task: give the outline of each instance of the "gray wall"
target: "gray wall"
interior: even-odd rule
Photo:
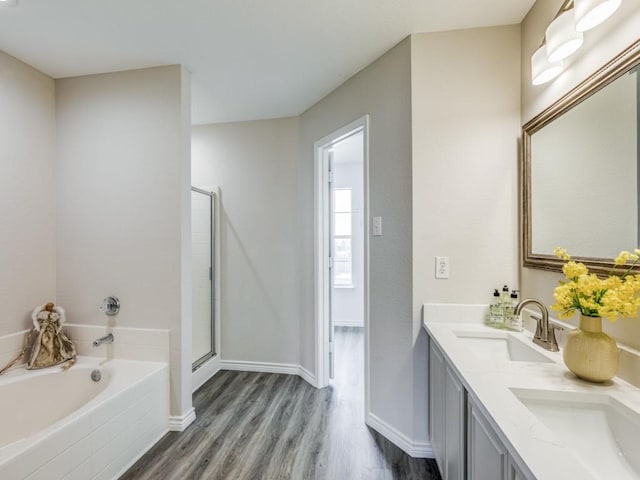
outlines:
[[[411,140],[411,57],[410,40],[406,39],[300,116],[299,215],[302,244],[297,256],[302,286],[302,309],[299,313],[301,324],[301,363],[307,370],[315,371],[314,276],[314,162],[313,143],[365,114],[370,114],[370,216],[383,216],[384,236],[370,238],[370,383],[371,413],[409,438],[413,438],[413,362],[412,327]]]
[[[223,224],[223,286],[223,308],[222,355],[224,359],[298,364],[315,374],[314,263],[314,142],[362,116],[370,115],[370,216],[383,216],[384,236],[370,238],[370,413],[418,446],[427,442],[426,338],[420,327],[420,305],[426,301],[471,303],[487,301],[494,283],[517,282],[517,173],[519,122],[519,26],[417,35],[404,41],[297,118],[193,127],[193,184],[222,186]],[[433,280],[434,255],[450,255],[453,273],[449,281]],[[469,70],[474,71],[474,81],[469,83]],[[299,145],[300,152],[291,151],[291,145]],[[288,231],[279,241],[273,236]]]
[[[189,79],[185,70],[177,66],[60,80],[56,81],[0,51],[0,141],[0,221],[0,298],[4,311],[0,325],[0,336],[30,327],[30,312],[35,306],[53,300],[66,308],[69,322],[100,325],[108,322],[98,308],[103,297],[115,293],[124,304],[116,325],[170,329],[172,350],[172,413],[178,415],[191,408],[189,351],[183,347],[183,340],[190,346],[190,260],[188,239],[190,214],[189,207]],[[187,363],[181,362],[181,355],[187,355]]]
[[[519,119],[520,30],[518,25],[412,35],[413,184],[413,282],[415,360],[416,368],[414,382],[416,405],[414,416],[417,425],[426,425],[426,337],[420,328],[422,304],[426,302],[459,303],[488,303],[493,289],[506,283],[516,289],[518,249],[517,235],[518,229],[517,190]],[[450,260],[450,276],[447,280],[435,279],[435,256],[448,256]],[[416,439],[422,439],[426,432],[415,431]]]
[[[192,128],[192,181],[194,186],[205,187],[219,186],[221,191],[221,276],[222,280],[221,317],[221,357],[225,360],[292,364],[300,364],[300,320],[298,314],[302,308],[300,284],[296,264],[300,247],[300,231],[297,212],[298,204],[297,192],[298,118],[283,119],[197,126]]]
[[[517,282],[517,174],[519,122],[519,26],[417,35],[405,40],[297,118],[193,127],[193,184],[221,186],[223,212],[223,285],[223,306],[222,359],[299,364],[315,374],[314,265],[314,142],[364,115],[370,115],[370,216],[383,216],[384,236],[370,238],[370,413],[418,446],[427,443],[426,337],[420,326],[420,305],[425,302],[487,302],[494,283]],[[433,279],[435,255],[450,255],[452,263],[451,279],[437,282]]]
[[[0,319],[0,336],[31,328],[30,313],[34,307],[55,299],[55,223],[56,219],[55,204],[56,185],[55,164],[55,85],[53,79],[12,57],[0,51],[0,184],[0,304],[2,308]]]
[[[108,318],[97,308],[106,295],[118,295],[122,304],[121,314],[110,320],[119,326],[171,329],[171,402],[173,415],[182,415],[191,408],[190,373],[191,330],[190,213],[190,170],[189,77],[182,67],[171,66],[56,80],[57,123],[57,299],[66,308],[70,322],[106,326]]]
[[[459,303],[488,303],[494,288],[506,283],[515,288],[517,276],[518,245],[517,241],[518,219],[517,189],[518,175],[518,141],[520,134],[520,69],[519,25],[412,35],[413,122],[414,250],[415,314],[425,301]],[[435,279],[435,256],[448,256],[450,260],[450,279]]]
[[[200,186],[220,185],[222,201],[222,355],[222,359],[300,365],[315,374],[314,271],[314,142],[365,114],[370,114],[370,154],[371,214],[384,217],[384,236],[371,240],[371,413],[412,439],[412,382],[413,370],[411,302],[411,136],[410,43],[407,39],[328,96],[298,118],[200,126],[192,128],[193,184]]]

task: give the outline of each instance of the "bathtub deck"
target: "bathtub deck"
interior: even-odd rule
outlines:
[[[303,480],[366,480],[403,479],[440,480],[434,460],[413,459],[364,424],[361,374],[348,372],[347,365],[362,373],[362,334],[357,329],[343,328],[337,336],[337,377],[330,387],[318,391],[297,376],[225,371],[219,373],[196,392],[194,402],[198,418],[185,432],[168,434],[122,476],[121,480],[179,479],[272,480],[280,479]]]
[[[5,415],[13,410],[14,428],[24,426],[24,434],[35,429],[33,434],[0,448],[0,480],[36,479],[57,480],[86,479],[111,480],[134,460],[138,454],[166,432],[168,403],[167,392],[169,372],[167,363],[140,362],[125,360],[106,360],[101,357],[78,357],[77,363],[69,371],[61,371],[58,366],[29,372],[19,367],[0,380],[0,399],[11,403],[12,407],[5,408]],[[102,380],[96,384],[91,379],[91,372],[96,369],[102,371]],[[9,432],[12,426],[10,418],[4,418],[3,428]],[[66,404],[60,392],[73,392]]]

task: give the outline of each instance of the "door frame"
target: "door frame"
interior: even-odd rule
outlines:
[[[352,135],[358,131],[363,131],[363,188],[364,204],[362,213],[364,230],[363,234],[364,304],[364,383],[365,415],[369,410],[369,261],[369,124],[369,115],[365,115],[326,136],[314,143],[314,185],[315,243],[314,247],[315,259],[315,286],[314,290],[316,338],[316,385],[319,389],[329,385],[329,294],[328,287],[329,264],[328,253],[329,249],[327,231],[330,219],[329,205],[328,166],[323,152],[334,144]]]

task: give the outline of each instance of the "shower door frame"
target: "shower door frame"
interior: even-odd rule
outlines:
[[[210,243],[211,247],[210,258],[211,305],[211,347],[210,351],[192,363],[192,373],[209,361],[219,355],[219,311],[218,307],[219,291],[219,205],[220,200],[219,190],[216,186],[209,189],[205,189],[192,186],[190,191],[208,196],[210,203]],[[193,328],[192,330],[192,342],[193,340]]]

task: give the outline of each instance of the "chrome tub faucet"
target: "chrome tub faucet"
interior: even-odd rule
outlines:
[[[94,347],[98,347],[102,345],[104,343],[113,343],[114,341],[114,337],[112,333],[110,333],[106,335],[93,341],[93,345]]]

